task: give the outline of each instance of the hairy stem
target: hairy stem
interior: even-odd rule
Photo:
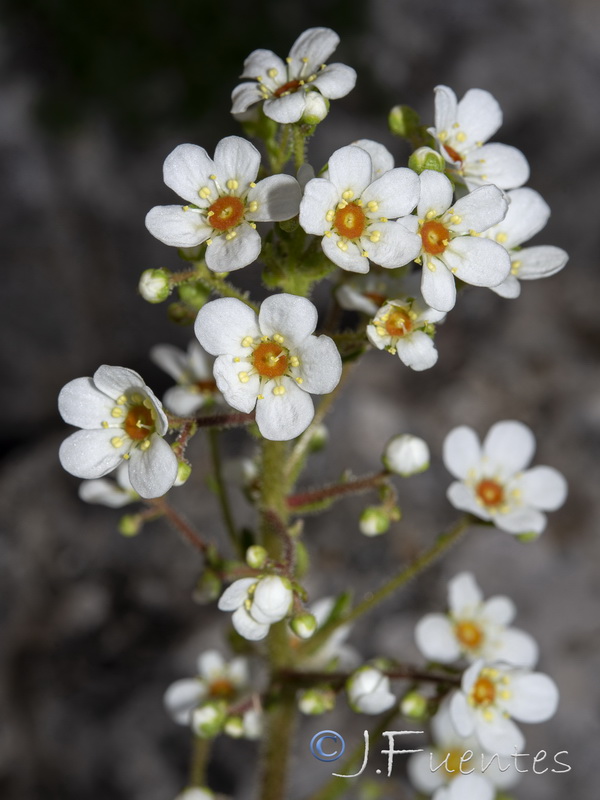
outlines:
[[[337,484],[331,484],[320,489],[303,492],[287,497],[287,505],[293,512],[301,512],[304,508],[330,500],[333,501],[349,495],[361,493],[377,487],[388,479],[390,475],[386,470],[372,475],[350,480]]]
[[[203,262],[197,262],[197,268],[196,279],[206,288],[218,294],[222,297],[228,297],[237,299],[249,306],[253,310],[258,314],[258,306],[250,300],[247,293],[240,290],[223,278],[217,273],[210,271]]]

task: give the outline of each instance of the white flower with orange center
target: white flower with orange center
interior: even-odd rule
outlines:
[[[237,657],[227,662],[218,651],[210,650],[199,656],[197,663],[197,677],[179,680],[170,685],[164,696],[165,707],[175,722],[182,725],[190,725],[194,712],[202,703],[221,700],[231,703],[237,700],[249,687],[249,673],[247,661],[244,657]]]
[[[523,154],[512,146],[496,143],[484,144],[502,125],[502,112],[498,103],[490,93],[484,90],[470,89],[458,103],[455,93],[447,86],[436,86],[435,91],[435,126],[428,129],[437,141],[441,152],[459,181],[463,181],[470,191],[483,184],[493,184],[503,189],[515,188],[525,184],[529,177],[529,166]]]
[[[464,658],[471,662],[481,658],[487,661],[499,661],[515,666],[532,668],[537,661],[538,649],[535,640],[528,634],[518,629],[509,627],[516,613],[514,603],[506,596],[495,596],[486,601],[472,574],[464,571],[450,581],[448,588],[449,614],[431,613],[422,618],[416,626],[415,635],[417,645],[425,657],[431,661],[448,664]]]
[[[310,93],[317,92],[327,99],[338,99],[345,96],[353,89],[356,82],[356,72],[348,66],[337,63],[328,65],[324,63],[334,51],[339,43],[339,38],[335,32],[327,28],[312,28],[307,30],[296,40],[285,62],[270,50],[259,49],[251,53],[244,63],[244,70],[241,77],[252,79],[237,86],[232,95],[232,114],[241,114],[257,103],[262,102],[264,114],[278,123],[287,124],[300,121],[310,105]]]
[[[142,498],[153,498],[163,495],[176,482],[178,466],[177,459],[168,443],[162,438],[168,431],[168,422],[160,402],[137,373],[130,369],[103,365],[99,367],[92,378],[86,377],[73,380],[61,390],[58,402],[60,413],[65,422],[84,429],[69,436],[61,445],[59,456],[64,469],[77,477],[91,479],[103,477],[113,470],[124,460],[128,463],[131,486]]]
[[[164,344],[153,347],[150,353],[152,360],[176,381],[178,385],[168,389],[163,398],[164,405],[175,414],[183,417],[195,415],[201,408],[222,400],[212,373],[212,362],[197,341],[193,340],[188,346],[187,353],[173,346]]]
[[[289,220],[298,213],[301,191],[296,179],[287,175],[277,174],[256,182],[261,160],[260,152],[248,141],[235,135],[220,141],[216,148],[213,161],[202,147],[191,144],[181,144],[165,160],[163,171],[165,183],[186,201],[185,205],[156,206],[146,215],[146,227],[154,236],[167,245],[184,248],[194,247],[203,243],[207,243],[206,264],[210,269],[219,272],[237,270],[254,262],[261,252],[261,238],[256,229],[258,222]]]
[[[410,231],[417,243],[419,259],[422,263],[421,292],[426,303],[434,309],[447,312],[454,307],[456,299],[455,277],[470,285],[490,287],[500,285],[510,273],[510,258],[501,244],[480,237],[481,232],[503,220],[507,210],[507,203],[502,192],[495,186],[482,186],[453,203],[453,186],[446,176],[436,171],[426,170],[420,175],[421,192],[416,214],[398,220],[398,226]]]
[[[547,675],[501,665],[487,665],[482,659],[469,667],[462,676],[461,688],[451,695],[449,707],[453,725],[461,736],[475,736],[484,750],[501,755],[512,755],[516,750],[521,751],[524,744],[524,736],[511,718],[527,723],[540,723],[553,716],[558,705],[559,695],[555,682]]]
[[[511,259],[511,274],[499,285],[491,289],[499,295],[508,298],[518,297],[521,291],[520,280],[535,280],[553,275],[562,269],[568,261],[568,254],[559,247],[547,245],[522,248],[522,244],[531,238],[544,228],[550,215],[550,209],[539,193],[527,187],[522,187],[506,193],[509,204],[507,214],[502,222],[488,229],[482,235],[499,243],[507,249]]]
[[[430,308],[416,298],[408,297],[399,299],[389,301],[382,306],[366,329],[368,339],[379,350],[385,349],[392,354],[396,354],[405,365],[416,371],[420,371],[430,368],[437,362],[438,354],[433,342],[434,324],[445,319],[445,313]]]
[[[545,511],[555,510],[563,504],[567,495],[567,485],[563,476],[554,467],[538,466],[527,470],[535,449],[535,438],[528,427],[518,421],[503,421],[493,425],[481,446],[476,432],[466,426],[460,426],[449,433],[444,443],[444,462],[447,469],[458,481],[450,485],[447,496],[454,507],[469,512],[482,519],[492,522],[499,528],[513,534],[540,533],[546,528]]]
[[[284,619],[290,611],[293,599],[293,593],[288,579],[273,575],[268,575],[257,578],[243,578],[236,581],[227,588],[219,600],[218,608],[223,611],[233,611],[232,623],[236,631],[243,637],[251,641],[261,640],[267,636],[271,625]]]
[[[395,272],[390,270],[383,272],[373,269],[366,275],[350,275],[335,289],[335,295],[338,303],[343,309],[358,311],[374,317],[381,306],[385,304],[388,299],[404,294],[406,290],[402,285]]]
[[[199,311],[195,325],[196,336],[206,351],[215,355],[214,376],[218,387],[229,404],[240,411],[250,413],[256,406],[256,422],[262,435],[270,440],[288,440],[296,437],[308,427],[314,415],[314,407],[310,394],[325,394],[331,392],[339,382],[342,368],[340,355],[333,340],[325,335],[313,336],[317,321],[317,309],[308,299],[289,294],[272,295],[263,302],[258,315],[243,302],[232,298],[223,298],[208,303]]]
[[[306,232],[322,237],[322,248],[328,258],[343,269],[358,273],[368,273],[371,261],[385,268],[396,268],[408,263],[418,255],[420,248],[415,238],[402,226],[392,221],[409,213],[415,208],[419,195],[419,178],[413,171],[406,168],[389,169],[377,177],[372,157],[363,146],[351,145],[335,151],[328,162],[327,177],[315,178],[307,183],[300,207],[300,224]]]

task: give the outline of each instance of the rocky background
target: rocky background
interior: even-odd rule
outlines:
[[[388,437],[403,430],[425,436],[434,454],[432,471],[399,486],[405,519],[386,537],[367,541],[356,529],[363,498],[309,521],[307,538],[318,576],[308,586],[314,598],[353,586],[359,597],[455,518],[443,495],[449,479],[440,463],[441,442],[449,429],[466,421],[483,433],[497,419],[517,418],[531,425],[539,439],[537,462],[555,465],[569,477],[570,498],[538,542],[525,547],[500,532],[474,531],[442,564],[388,603],[377,620],[356,627],[352,641],[367,657],[379,653],[417,661],[411,632],[420,614],[444,606],[446,580],[461,569],[473,569],[487,594],[509,593],[519,605],[518,623],[541,642],[541,667],[558,681],[563,701],[554,720],[528,729],[528,752],[568,750],[572,771],[564,775],[526,776],[514,795],[529,800],[594,797],[597,769],[600,648],[598,602],[598,459],[600,443],[598,212],[599,146],[600,6],[592,0],[420,0],[308,0],[304,2],[168,0],[87,1],[4,0],[0,44],[1,261],[3,270],[1,463],[0,616],[3,628],[0,669],[0,797],[10,800],[170,800],[185,783],[190,735],[170,722],[162,708],[162,692],[172,680],[191,675],[198,652],[219,643],[227,621],[221,613],[190,601],[200,563],[170,529],[158,522],[130,541],[116,534],[118,513],[80,503],[75,479],[60,471],[56,448],[68,432],[55,411],[60,386],[106,362],[137,368],[160,393],[169,383],[148,360],[149,347],[161,340],[185,345],[190,333],[167,322],[164,307],[150,307],[135,294],[138,275],[147,266],[178,267],[176,254],[147,235],[142,221],[150,206],[173,201],[161,178],[162,161],[175,145],[189,140],[212,150],[221,136],[238,132],[227,108],[244,56],[261,46],[285,55],[297,35],[308,26],[329,25],[343,36],[336,58],[357,68],[360,80],[353,94],[336,104],[310,149],[316,165],[337,148],[360,136],[380,139],[404,159],[403,145],[386,134],[385,115],[394,103],[410,103],[432,121],[432,87],[442,82],[462,93],[475,85],[492,91],[506,112],[498,139],[525,151],[532,167],[531,184],[549,201],[554,214],[538,242],[562,246],[572,257],[566,270],[551,279],[526,285],[519,301],[506,301],[483,289],[466,292],[439,333],[440,363],[426,374],[413,374],[384,354],[372,353],[364,360],[330,422],[331,446],[314,459],[313,480],[333,478],[346,466],[359,473],[377,468],[379,454]],[[300,797],[332,772],[309,755],[308,742],[315,731],[332,726],[357,743],[365,720],[342,715],[307,721],[298,732],[293,797]],[[256,746],[218,740],[210,771],[213,786],[240,799],[249,798]],[[210,537],[224,536],[215,499],[206,490],[206,443],[199,435],[193,445],[194,474],[175,499]],[[385,797],[411,798],[400,770],[385,786]],[[224,439],[231,458],[248,447],[245,438],[232,431]],[[239,520],[249,513],[240,494],[236,508]],[[254,287],[252,267],[238,278]]]

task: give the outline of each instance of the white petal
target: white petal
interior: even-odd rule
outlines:
[[[164,404],[170,411],[178,416],[186,417],[195,415],[197,411],[203,407],[206,401],[206,397],[202,393],[195,391],[193,387],[189,386],[176,386],[169,389],[165,394],[163,400]]]
[[[232,623],[236,631],[244,638],[250,641],[257,641],[266,637],[269,631],[270,625],[256,622],[249,614],[242,605],[232,614]]]
[[[419,218],[425,219],[428,213],[431,212],[433,217],[441,216],[451,206],[453,197],[453,188],[449,179],[441,173],[431,170],[424,170],[420,176],[420,196],[417,207],[417,213]]]
[[[526,471],[519,479],[518,485],[522,492],[522,499],[525,504],[541,510],[552,511],[557,509],[563,505],[567,496],[567,484],[565,478],[554,468],[543,466],[538,466]]]
[[[356,84],[357,75],[355,70],[350,67],[340,63],[334,63],[329,65],[319,73],[317,78],[312,82],[312,86],[316,87],[321,93],[325,97],[329,99],[338,99],[343,97],[350,93]]]
[[[508,420],[496,423],[490,429],[483,443],[483,454],[492,464],[503,468],[505,476],[510,476],[522,470],[531,462],[535,449],[535,439],[531,430],[521,422]]]
[[[320,178],[316,178],[309,181],[306,185],[303,198],[300,204],[299,219],[301,227],[308,233],[321,236],[333,226],[326,218],[327,213],[335,207],[340,198],[339,192],[330,181]]]
[[[512,628],[503,632],[499,638],[496,646],[493,651],[493,660],[502,662],[516,666],[531,669],[536,664],[538,657],[538,646],[532,636],[518,629]]]
[[[513,256],[513,262],[520,262],[517,275],[520,280],[533,280],[553,275],[561,270],[566,264],[568,260],[568,254],[560,248],[553,246],[537,246],[523,249]]]
[[[437,133],[450,130],[457,117],[457,99],[455,94],[448,86],[440,85],[435,87],[434,93],[435,109],[435,129]]]
[[[288,95],[266,100],[263,106],[263,110],[266,116],[281,124],[289,124],[299,121],[304,111],[306,103],[304,91],[298,91]]]
[[[209,360],[206,353],[197,341],[194,339],[190,341],[187,351],[188,362],[192,377],[198,380],[210,380],[212,373],[212,360]]]
[[[509,274],[507,278],[501,283],[493,287],[489,287],[493,292],[506,299],[514,299],[520,296],[521,290],[519,280],[514,275]]]
[[[484,142],[491,138],[500,127],[502,123],[502,111],[497,101],[489,92],[479,89],[469,89],[458,104],[457,111],[457,121],[468,137],[465,146],[470,148],[478,141]]]
[[[60,445],[59,456],[62,467],[71,474],[79,478],[92,479],[103,477],[117,467],[123,454],[127,449],[126,445],[118,449],[111,445],[111,440],[115,435],[115,430],[106,429],[98,430],[84,430],[75,432]]]
[[[415,637],[417,645],[422,654],[429,660],[442,663],[450,663],[458,659],[461,653],[452,625],[447,617],[441,614],[428,614],[419,621],[415,629]]]
[[[257,49],[250,54],[244,61],[244,69],[240,77],[243,78],[256,78],[261,77],[262,81],[268,84],[272,80],[269,76],[269,72],[273,69],[277,70],[276,80],[278,85],[285,82],[287,74],[287,69],[285,64],[282,59],[270,50],[262,49]]]
[[[247,222],[243,222],[235,228],[235,237],[228,240],[225,235],[216,236],[206,251],[206,265],[215,272],[230,272],[244,267],[254,262],[260,254],[262,244],[260,235]]]
[[[480,187],[463,197],[454,204],[454,213],[463,220],[457,224],[452,223],[452,229],[459,233],[466,233],[473,230],[479,233],[484,231],[502,221],[507,213],[508,204],[503,192],[495,186],[490,185]]]
[[[351,145],[337,150],[330,157],[328,165],[328,178],[336,188],[340,198],[346,190],[351,192],[353,198],[359,198],[372,181],[372,162],[368,153],[362,148]]]
[[[105,365],[103,365],[96,370],[93,377],[93,381],[97,388],[104,393],[115,400],[122,395],[133,388],[146,388],[143,380],[138,373],[128,368]]]
[[[289,53],[291,74],[297,76],[303,67],[307,75],[316,72],[322,64],[324,64],[337,47],[339,43],[339,37],[332,29],[320,27],[305,30],[296,40]]]
[[[265,386],[263,391],[264,399],[258,400],[256,408],[256,422],[263,437],[270,440],[279,441],[293,439],[305,430],[311,422],[314,415],[314,408],[312,400],[309,394],[298,387],[292,379],[286,377],[279,379],[279,384],[284,387],[285,391],[283,395],[273,395],[273,390],[276,386],[275,381],[269,381]]]
[[[452,240],[443,255],[444,262],[447,266],[458,278],[471,285],[488,287],[500,284],[510,273],[511,263],[509,254],[502,246],[488,239],[471,236],[463,236]]]
[[[476,723],[476,734],[484,750],[490,753],[509,756],[515,752],[521,752],[525,742],[524,736],[512,720],[503,716],[501,712],[495,712],[493,720],[487,721],[478,716]]]
[[[219,600],[218,605],[219,610],[226,611],[233,611],[242,605],[246,599],[249,590],[256,582],[256,578],[244,578],[237,580],[226,589]]]
[[[192,209],[185,211],[181,206],[171,205],[167,206],[156,206],[149,211],[145,219],[145,224],[148,231],[160,241],[167,245],[177,247],[194,247],[205,241],[213,232],[212,227],[206,224],[204,217]]]
[[[475,774],[462,774],[455,777],[450,784],[448,791],[448,800],[493,800],[496,795],[495,788],[485,776]],[[470,765],[466,764],[464,768],[468,769]]]
[[[394,158],[390,151],[383,145],[373,140],[367,139],[361,139],[351,143],[367,151],[371,158],[374,179],[378,178],[383,174],[394,168]]]
[[[80,485],[78,493],[83,502],[98,504],[113,508],[119,508],[131,503],[134,499],[129,492],[122,490],[113,480],[108,479],[84,480]]]
[[[215,172],[221,186],[224,190],[229,180],[236,180],[240,185],[238,192],[243,190],[257,177],[261,159],[260,153],[252,143],[238,136],[229,136],[219,141],[215,150],[214,159]]]
[[[499,234],[504,234],[505,238],[501,243],[509,250],[522,244],[527,241],[544,228],[550,215],[550,209],[539,193],[527,187],[511,190],[506,196],[508,200],[508,209],[504,220],[497,225],[491,230],[486,231],[486,235],[494,239]]]
[[[532,508],[523,508],[514,510],[505,514],[501,514],[494,517],[494,522],[497,527],[509,533],[515,534],[530,533],[541,533],[545,529],[547,521],[545,516],[542,512]]]
[[[377,218],[382,216],[393,219],[409,214],[416,207],[420,194],[420,183],[419,178],[415,172],[406,168],[397,168],[386,172],[367,187],[363,193],[362,198],[366,210],[367,204],[372,201],[377,202],[377,211],[367,215]]]
[[[304,341],[297,351],[300,362],[299,372],[302,379],[302,389],[312,394],[326,394],[332,391],[337,385],[340,379],[342,371],[342,364],[340,355],[334,341],[325,334],[318,337],[312,335]]]
[[[178,464],[176,456],[169,444],[160,436],[155,433],[149,438],[150,446],[145,452],[136,447],[130,452],[129,475],[133,489],[143,498],[155,498],[164,495],[173,485],[177,477]]]
[[[163,437],[166,434],[169,428],[168,420],[160,401],[148,386],[144,386],[143,390],[146,400],[150,403],[153,414],[156,433]]]
[[[253,105],[263,100],[263,96],[257,83],[243,83],[236,86],[232,93],[232,101],[231,114],[239,114],[245,112]]]
[[[348,242],[346,251],[341,249],[336,245],[341,239],[337,234],[333,234],[329,237],[324,237],[321,243],[323,251],[328,258],[344,270],[362,274],[366,274],[369,270],[369,262],[368,258],[361,255],[361,251],[357,245],[352,242]]]
[[[153,346],[150,352],[150,357],[152,361],[176,381],[179,382],[187,376],[188,370],[188,357],[186,353],[178,348],[167,344]]]
[[[353,310],[361,312],[370,316],[374,316],[377,312],[379,305],[360,291],[355,288],[349,283],[344,283],[337,287],[335,292],[338,303],[344,310]]]
[[[241,343],[245,337],[257,338],[261,336],[256,313],[248,306],[240,300],[233,298],[221,298],[210,302],[203,306],[198,313],[195,324],[195,333],[200,343],[207,352],[214,355],[230,354],[234,356],[248,356],[252,353],[250,347],[242,347]]]
[[[416,371],[422,371],[430,368],[434,366],[438,359],[438,353],[436,349],[432,338],[422,331],[416,331],[410,335],[398,340],[396,347],[399,358],[406,366]]]
[[[61,389],[58,400],[58,408],[63,420],[69,424],[86,429],[101,429],[103,421],[114,421],[110,414],[114,406],[114,401],[103,392],[98,389],[91,378],[85,377],[72,380]]]
[[[354,702],[354,706],[360,713],[376,715],[390,709],[397,702],[395,697],[390,691],[380,691],[358,697]]]
[[[214,375],[217,386],[230,406],[242,412],[249,413],[254,409],[260,389],[260,378],[258,374],[249,375],[246,382],[241,381],[239,375],[243,372],[248,372],[250,364],[244,361],[236,362],[231,355],[222,355],[216,358],[214,366]]]
[[[451,696],[449,703],[449,710],[452,722],[459,735],[464,737],[472,735],[475,729],[475,723],[474,714],[468,704],[464,693],[460,691],[455,691]]]
[[[437,311],[448,312],[454,307],[456,299],[456,287],[453,274],[446,268],[445,264],[438,259],[434,258],[428,258],[422,269],[422,275],[421,292],[426,303]],[[430,261],[435,268],[432,272],[427,265]]]
[[[468,572],[463,572],[456,576],[449,582],[448,589],[448,601],[449,609],[455,617],[470,616],[477,610],[483,599],[483,595],[473,575]]]
[[[435,772],[430,769],[430,752],[422,752],[411,755],[407,762],[407,770],[410,781],[418,791],[422,792],[428,796],[444,785],[444,768]]]
[[[556,711],[559,699],[559,693],[556,685],[553,680],[543,673],[532,673],[513,677],[510,685],[511,697],[503,703],[510,715],[520,721],[528,723],[540,723],[552,717]]]
[[[225,671],[226,663],[220,652],[215,650],[210,650],[201,654],[197,661],[198,674],[208,681],[211,682],[222,676]]]
[[[237,688],[245,687],[249,682],[249,673],[247,660],[243,657],[238,657],[231,660],[227,666],[227,673],[230,679]]]
[[[450,485],[447,490],[447,498],[454,507],[460,510],[466,511],[482,519],[489,520],[491,516],[477,502],[473,491],[463,483],[455,482]]]
[[[258,182],[255,188],[250,190],[247,197],[248,204],[254,201],[258,203],[258,210],[254,212],[248,211],[245,218],[256,222],[263,221],[278,221],[290,219],[298,214],[302,193],[297,180],[290,175],[273,175]]]
[[[368,324],[366,330],[367,337],[372,345],[381,351],[392,343],[392,337],[388,335],[381,336],[378,332],[378,326],[372,324]]]
[[[524,155],[514,147],[498,143],[485,145],[473,151],[466,156],[463,165],[465,183],[470,190],[484,183],[494,184],[503,190],[518,187],[526,183],[529,177],[529,165]]]
[[[176,723],[183,725],[187,725],[191,723],[192,713],[206,694],[206,690],[203,684],[199,681],[195,679],[183,679],[175,682],[169,686],[164,696],[164,704],[170,715]]]
[[[498,625],[504,626],[510,624],[516,615],[516,608],[513,602],[510,598],[503,596],[494,596],[488,600],[483,604],[482,615],[485,619],[490,621]]]
[[[198,190],[206,186],[213,191],[215,200],[214,183],[208,178],[214,171],[214,165],[204,148],[191,144],[181,144],[167,156],[163,168],[163,176],[165,184],[179,195],[190,203],[197,204],[199,200]]]
[[[451,431],[447,436],[443,445],[443,460],[446,467],[453,476],[460,479],[465,479],[471,470],[477,468],[482,456],[482,452],[478,436],[473,429],[467,426],[459,426]]]
[[[277,333],[284,337],[284,347],[301,343],[315,330],[318,319],[317,309],[308,299],[287,293],[272,295],[263,301],[260,308],[258,322],[262,334],[271,337]]]
[[[479,677],[481,671],[485,664],[484,660],[480,658],[469,666],[462,675],[461,684],[462,691],[467,697]],[[474,709],[472,713],[475,713]]]
[[[421,251],[422,242],[420,237],[407,231],[404,225],[393,222],[380,222],[371,227],[367,234],[361,238],[361,242],[371,261],[384,267],[393,269],[408,263],[418,256]],[[369,238],[373,230],[377,230],[381,234],[378,242],[372,242]]]
[[[269,576],[260,580],[253,596],[250,613],[256,621],[271,624],[283,619],[289,612],[293,597],[291,589],[278,576]]]

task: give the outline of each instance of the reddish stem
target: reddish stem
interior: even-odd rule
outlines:
[[[304,506],[310,506],[317,503],[331,499],[336,499],[348,495],[364,492],[375,488],[388,479],[389,474],[386,470],[373,475],[361,478],[350,480],[342,483],[329,485],[320,489],[312,490],[288,496],[286,501],[289,509],[297,509]]]

